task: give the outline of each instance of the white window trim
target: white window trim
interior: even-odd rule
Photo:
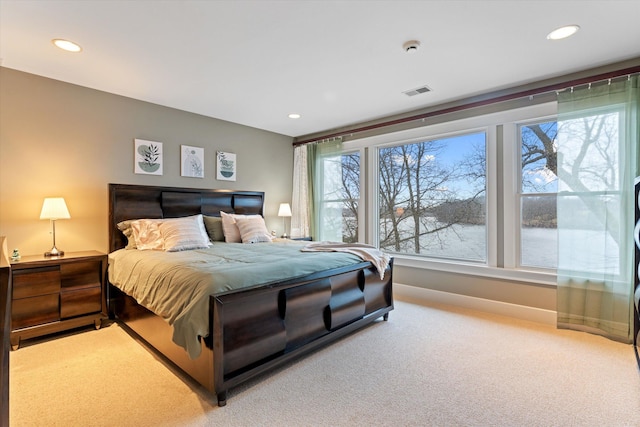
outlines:
[[[511,269],[547,272],[555,272],[555,270],[521,265],[521,217],[522,195],[521,191],[522,183],[522,168],[521,145],[519,128],[525,126],[536,123],[541,123],[556,120],[558,116],[555,114],[512,121],[503,125],[503,156],[504,226],[504,268]],[[508,234],[507,230],[514,230]]]

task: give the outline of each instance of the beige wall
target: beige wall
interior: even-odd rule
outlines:
[[[269,228],[282,232],[282,221],[277,216],[278,203],[291,201],[293,141],[290,137],[90,89],[0,67],[0,235],[6,235],[9,249],[18,248],[23,255],[43,253],[51,247],[51,227],[48,221],[39,219],[43,198],[50,196],[65,197],[72,219],[56,221],[56,246],[65,251],[90,250],[108,251],[108,210],[107,183],[117,183],[264,191],[266,195],[265,218]],[[134,138],[163,142],[164,159],[162,176],[138,175],[133,172]],[[205,147],[205,179],[180,177],[180,148],[181,144]],[[215,180],[215,153],[220,150],[236,153],[238,179],[234,182]]]

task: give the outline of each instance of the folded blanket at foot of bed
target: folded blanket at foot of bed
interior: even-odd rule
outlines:
[[[301,249],[301,251],[312,252],[346,252],[357,256],[366,261],[371,262],[376,268],[382,280],[384,277],[385,271],[390,261],[391,257],[387,254],[370,245],[359,243],[349,243],[322,241],[320,242],[313,242],[308,244]]]

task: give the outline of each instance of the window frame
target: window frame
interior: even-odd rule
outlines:
[[[529,195],[534,193],[522,193],[522,147],[519,128],[528,125],[553,121],[557,121],[557,114],[545,116],[513,121],[503,124],[504,146],[504,154],[503,171],[511,170],[515,174],[508,178],[514,187],[504,190],[505,222],[509,219],[509,224],[504,224],[505,236],[503,245],[504,249],[504,268],[555,274],[556,269],[522,265],[522,237],[521,233],[522,215],[522,201],[523,195]],[[557,193],[538,193],[542,195],[558,194]],[[512,230],[510,239],[506,230]],[[514,197],[509,197],[510,192]],[[508,211],[512,215],[507,215]]]
[[[489,140],[492,133],[490,127],[482,127],[478,128],[463,129],[458,131],[433,135],[426,137],[419,137],[400,142],[379,144],[374,147],[376,152],[377,160],[375,164],[371,164],[371,169],[375,169],[374,174],[376,180],[370,182],[375,183],[375,188],[376,194],[379,194],[379,151],[382,149],[390,148],[419,143],[455,138],[473,134],[485,134],[485,159],[486,163],[485,180],[486,217],[485,228],[485,260],[471,260],[457,259],[440,256],[434,256],[403,253],[389,251],[394,257],[399,256],[412,256],[434,260],[443,260],[453,262],[458,262],[481,265],[495,265],[495,256],[490,255],[491,251],[489,242],[491,234],[490,230],[495,229],[495,227],[490,227],[490,213],[493,209],[489,199],[489,183],[488,179],[489,175],[488,171],[490,166],[489,155]],[[376,203],[372,211],[374,224],[379,224],[380,222],[378,203]],[[375,244],[378,248],[380,244],[379,237],[379,233],[375,233]]]
[[[337,152],[318,156],[317,166],[319,175],[324,177],[324,157],[335,156],[342,156],[358,153],[360,158],[359,181],[359,194],[357,214],[357,219],[358,223],[357,230],[359,243],[364,243],[362,236],[364,236],[366,231],[365,224],[365,209],[363,209],[363,190],[365,183],[363,174],[364,164],[363,166],[364,152],[364,148],[345,148]],[[324,189],[325,183],[324,180],[318,183],[319,197],[316,202],[319,210],[318,215],[319,220],[317,225],[318,239],[324,240],[323,227],[321,217],[322,210],[321,206],[327,203],[342,203],[347,199],[324,199]]]

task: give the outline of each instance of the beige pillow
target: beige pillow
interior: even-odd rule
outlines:
[[[206,232],[203,221],[202,215],[198,214],[193,216],[162,220],[158,226],[164,242],[164,250],[169,252],[196,249],[206,248],[210,246],[209,238]]]
[[[272,238],[267,229],[263,218],[259,216],[258,217],[242,218],[236,219],[236,224],[241,236],[242,243],[248,243],[271,242]]]
[[[157,224],[162,220],[139,219],[131,222],[132,232],[137,250],[163,250],[163,239]]]
[[[261,215],[252,215],[232,214],[228,214],[221,211],[222,225],[224,235],[226,243],[241,243],[242,239],[240,233],[236,224],[236,219],[251,218],[261,218]]]

